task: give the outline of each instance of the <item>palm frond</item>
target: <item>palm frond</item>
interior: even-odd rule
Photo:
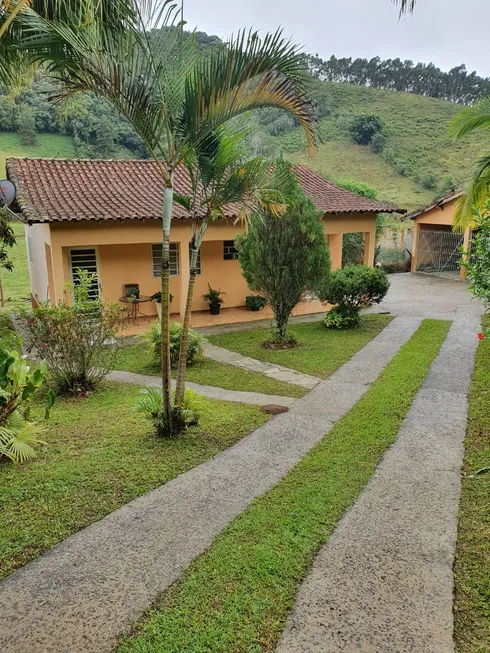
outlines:
[[[14,462],[21,463],[29,460],[35,457],[36,453],[32,445],[45,443],[39,439],[39,435],[46,430],[41,426],[31,422],[27,422],[14,413],[10,417],[8,424],[0,427],[0,455],[4,455]]]
[[[400,7],[400,17],[407,13],[411,13],[414,9],[416,4],[416,0],[392,0],[395,5]]]
[[[457,230],[463,231],[474,223],[474,211],[482,206],[484,202],[488,199],[490,191],[490,154],[479,159],[464,193],[457,202],[453,220],[453,227]]]
[[[186,99],[180,126],[181,138],[196,143],[219,126],[234,117],[251,110],[266,107],[282,108],[295,117],[304,128],[310,149],[315,146],[317,138],[317,124],[314,104],[306,98],[308,76],[302,55],[295,45],[282,37],[283,33],[279,30],[261,40],[254,32],[242,32],[227,44],[218,49],[214,56],[199,60],[191,76],[186,82]]]
[[[479,101],[473,106],[465,108],[453,118],[449,126],[449,132],[454,138],[458,139],[463,137],[477,129],[485,129],[490,130],[490,95]]]

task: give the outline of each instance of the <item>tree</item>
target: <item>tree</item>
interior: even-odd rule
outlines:
[[[274,174],[284,174],[284,165],[290,176],[291,191],[287,199],[288,207],[283,215],[276,215],[265,208],[252,215],[249,221],[248,233],[238,241],[239,259],[246,280],[251,290],[258,292],[269,300],[274,316],[274,336],[272,342],[280,346],[288,346],[292,341],[287,332],[288,321],[292,310],[307,291],[320,294],[327,281],[330,269],[330,258],[321,218],[312,201],[305,195],[285,162],[278,161]]]
[[[8,271],[13,271],[13,264],[9,256],[8,250],[9,250],[16,245],[16,238],[8,220],[7,209],[0,209],[0,269],[4,269]],[[4,307],[4,299],[2,283],[0,279],[0,305]]]
[[[487,312],[490,310],[490,198],[485,203],[478,211],[474,211],[474,219],[477,229],[472,240],[471,252],[464,253],[462,262],[467,274],[467,277],[470,283],[469,289],[472,294],[483,302]]]
[[[114,154],[116,150],[115,143],[115,139],[117,136],[116,130],[111,122],[108,118],[102,118],[98,123],[96,129],[96,137],[94,147],[94,151],[97,156],[104,159],[111,158]]]
[[[458,201],[454,217],[454,226],[458,229],[464,230],[473,220],[473,210],[482,206],[489,194],[490,188],[490,153],[478,158],[464,193]],[[452,120],[450,127],[450,131],[456,139],[460,139],[478,129],[490,130],[490,95],[471,107],[467,107]]]
[[[153,29],[175,25],[175,6],[169,1],[148,0],[143,4],[136,0],[117,0],[105,20],[87,20],[85,13],[80,20],[47,20],[34,12],[22,13],[20,20],[28,27],[18,45],[31,60],[48,63],[50,71],[61,84],[61,90],[53,97],[59,100],[67,99],[80,92],[92,93],[108,100],[128,121],[141,138],[158,167],[162,180],[163,198],[161,281],[162,303],[162,376],[164,420],[172,433],[174,415],[178,421],[178,412],[172,407],[170,356],[169,250],[175,171],[189,153],[229,120],[248,111],[270,106],[284,109],[293,115],[305,129],[309,143],[313,147],[315,139],[314,107],[305,96],[307,78],[301,55],[290,41],[283,39],[281,32],[266,35],[262,41],[254,32],[241,32],[226,45],[218,45],[205,57],[199,57],[195,37],[182,39],[180,29],[169,30],[156,48],[152,45],[150,34]]]
[[[24,145],[31,146],[35,144],[36,140],[36,126],[34,110],[29,107],[23,107],[19,114],[18,125],[18,131],[21,143]]]
[[[176,405],[184,400],[186,366],[188,359],[187,352],[193,294],[197,269],[197,262],[203,238],[210,221],[223,218],[225,208],[231,204],[240,206],[238,218],[245,222],[251,210],[266,205],[275,215],[280,215],[286,208],[283,197],[288,191],[290,175],[270,175],[271,162],[261,157],[248,159],[246,141],[247,133],[221,127],[195,149],[185,162],[191,182],[192,194],[188,196],[176,196],[176,200],[193,216],[191,244],[190,272],[180,348],[175,398]]]
[[[349,127],[349,132],[356,143],[363,145],[368,145],[374,136],[382,131],[383,127],[383,122],[380,116],[376,115],[359,115],[353,119]]]

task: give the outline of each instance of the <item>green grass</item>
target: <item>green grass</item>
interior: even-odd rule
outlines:
[[[490,471],[474,476],[475,472],[490,465],[490,340],[486,339],[479,344],[476,359],[476,363],[469,400],[469,417],[465,445],[464,473],[462,481],[462,494],[460,503],[457,553],[455,564],[455,642],[458,653],[490,653]],[[485,326],[490,327],[490,317],[484,319]]]
[[[305,395],[307,390],[302,387],[273,379],[262,374],[241,369],[234,366],[217,362],[200,356],[196,358],[193,364],[187,367],[186,377],[188,381],[204,385],[215,386],[231,390],[257,392],[292,397],[300,397]],[[140,343],[135,345],[121,347],[118,353],[116,364],[117,369],[141,374],[156,375],[160,373],[158,364],[156,364],[152,355],[150,346],[146,343]],[[175,370],[173,374],[175,378]]]
[[[447,333],[449,323],[426,319],[409,342],[403,347],[360,401],[294,469],[268,493],[257,500],[216,539],[208,552],[192,564],[177,583],[161,595],[146,618],[137,624],[134,637],[120,644],[119,653],[179,653],[186,651],[197,653],[254,653],[273,650],[293,604],[295,592],[318,550],[328,538],[345,511],[356,498],[372,474],[383,453],[394,440],[404,417]]]
[[[466,179],[478,156],[490,150],[490,140],[485,131],[456,142],[448,136],[448,123],[461,110],[461,106],[447,101],[412,94],[353,85],[327,82],[315,82],[315,93],[327,97],[332,110],[329,118],[321,121],[324,143],[320,145],[317,157],[308,158],[305,152],[301,129],[293,130],[278,138],[276,143],[290,153],[301,152],[300,156],[293,156],[294,161],[306,163],[335,181],[344,177],[352,177],[377,188],[382,199],[393,201],[403,208],[412,209],[424,204],[435,196],[437,190],[424,188],[415,180],[425,173],[434,173],[439,182],[450,176],[457,186],[461,186]],[[348,136],[347,127],[353,115],[372,113],[381,116],[385,124],[387,146],[382,154],[372,154],[367,146],[356,146]]]
[[[18,133],[14,132],[0,132],[0,166],[1,174],[4,175],[6,170],[5,163],[7,157],[32,157],[55,158],[76,158],[76,149],[71,137],[58,134],[39,133],[36,137],[36,144],[31,146],[22,145]]]
[[[382,330],[393,318],[388,315],[376,315],[362,316],[360,328],[345,331],[326,329],[322,322],[308,323],[291,326],[290,331],[298,340],[299,345],[296,349],[286,350],[272,350],[266,349],[261,345],[271,335],[267,329],[262,329],[211,336],[206,337],[212,343],[254,358],[289,367],[296,370],[322,378],[326,378],[364,346]]]
[[[268,417],[258,407],[204,399],[199,426],[190,428],[183,436],[171,439],[158,439],[152,436],[146,423],[131,410],[140,389],[126,384],[106,384],[100,391],[91,393],[87,399],[58,399],[52,411],[44,438],[46,444],[39,448],[37,459],[27,464],[15,466],[4,459],[0,463],[0,578],[23,565],[74,532],[94,522],[136,497],[158,486],[215,455],[267,421]]]
[[[1,271],[1,278],[4,294],[5,306],[0,311],[6,313],[15,312],[30,305],[26,301],[30,296],[30,285],[27,254],[24,231],[24,225],[18,222],[13,222],[11,225],[16,236],[16,245],[7,253],[13,264],[14,268],[11,272],[4,270]]]

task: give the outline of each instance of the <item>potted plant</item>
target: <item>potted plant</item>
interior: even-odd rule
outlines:
[[[161,304],[161,295],[162,295],[161,291],[159,291],[151,295],[150,299],[151,301],[155,301],[157,312],[158,317],[161,321],[161,315],[162,311]],[[171,294],[169,295],[170,303],[171,303],[173,299],[173,295]]]
[[[264,297],[257,295],[252,296],[247,296],[246,299],[245,305],[249,310],[254,311],[258,311],[265,307],[267,301]]]
[[[201,297],[205,300],[208,301],[209,305],[210,312],[212,315],[216,315],[220,314],[220,307],[223,302],[222,295],[227,294],[220,290],[222,289],[217,290],[212,288],[208,282],[208,292]]]

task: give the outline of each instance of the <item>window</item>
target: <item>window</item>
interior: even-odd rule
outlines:
[[[153,277],[158,279],[161,275],[161,268],[162,246],[161,244],[152,244],[152,255]],[[179,254],[178,243],[170,243],[170,276],[178,276],[179,272]]]
[[[201,274],[201,252],[199,249],[197,260],[196,270],[196,274],[199,275]],[[192,252],[191,243],[189,243],[189,262],[191,257]]]
[[[235,249],[234,241],[232,240],[226,240],[228,241],[224,241],[224,252],[223,256],[224,260],[234,260],[238,259],[238,252],[236,248]]]
[[[85,270],[90,274],[98,275],[96,250],[92,248],[88,249],[72,249],[70,253],[71,265],[71,270],[72,280],[75,285],[79,282],[78,275],[78,269]],[[99,281],[97,276],[90,285],[89,293],[90,299],[97,299],[99,296]]]

